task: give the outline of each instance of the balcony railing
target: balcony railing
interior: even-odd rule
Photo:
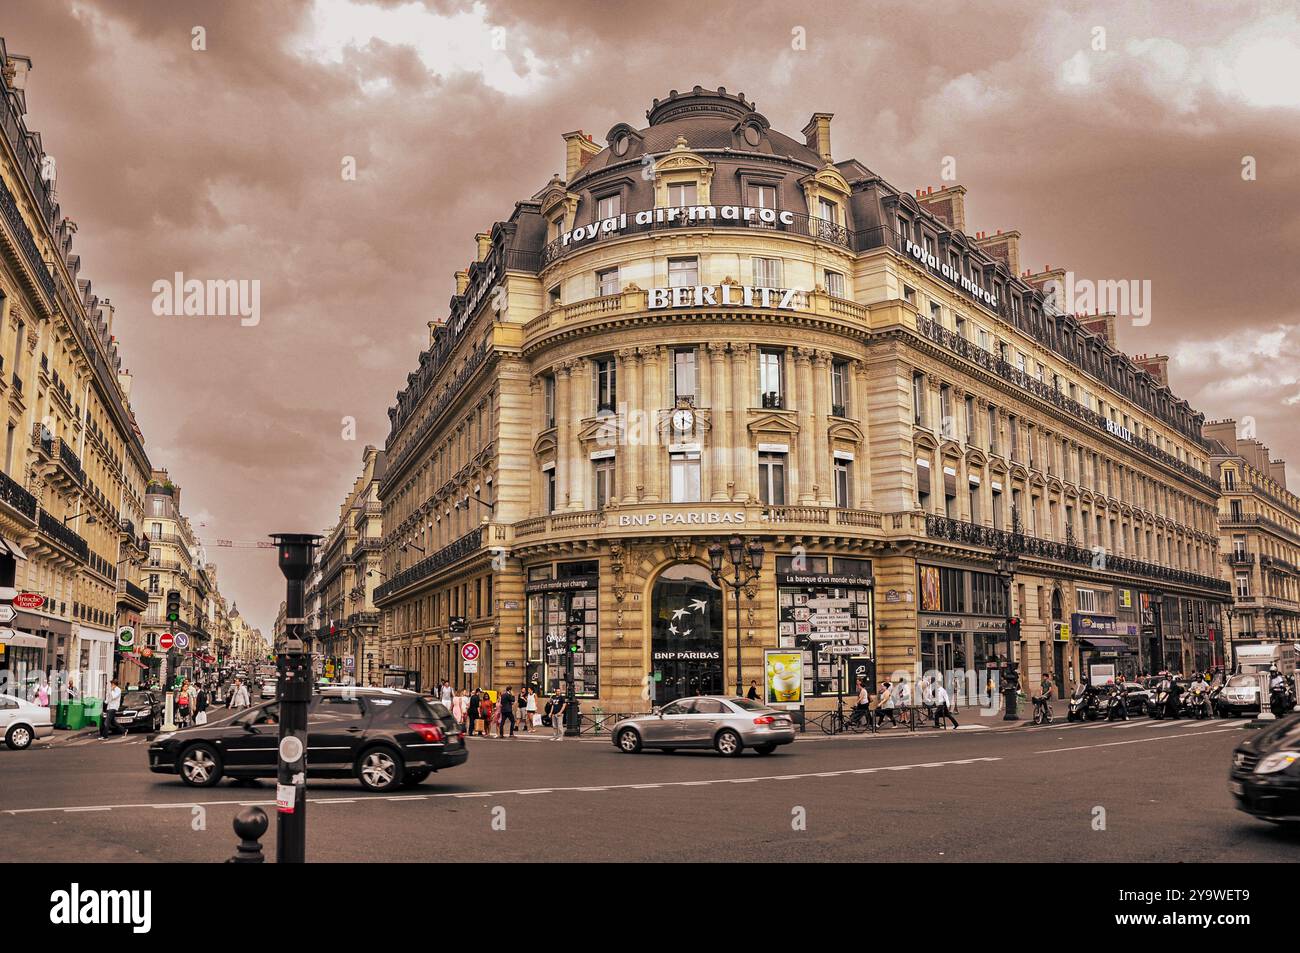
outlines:
[[[926,537],[972,545],[993,550],[1015,551],[1024,556],[1074,564],[1104,571],[1208,589],[1227,594],[1232,591],[1227,581],[1190,572],[1157,565],[1126,557],[1104,554],[1099,564],[1097,555],[1092,549],[999,530],[994,528],[927,513],[926,518]]]
[[[26,490],[8,475],[0,471],[0,501],[9,505],[29,519],[36,520],[37,501],[35,496]]]
[[[399,590],[431,576],[444,567],[478,550],[482,542],[482,527],[477,527],[466,534],[407,569],[397,574],[391,579],[376,588],[374,598],[378,601]]]
[[[59,520],[42,509],[39,516],[39,530],[58,542],[65,548],[72,552],[83,562],[89,558],[89,548],[86,540]]]
[[[149,594],[142,588],[129,581],[118,579],[117,591],[119,595],[123,595],[138,604],[147,605],[149,601]]]
[[[85,476],[81,463],[72,449],[63,439],[59,438],[59,461],[75,478],[79,484],[84,482]]]
[[[1240,551],[1234,551],[1226,554],[1228,563],[1235,566],[1250,566],[1254,564],[1255,560],[1255,554],[1250,552]]]

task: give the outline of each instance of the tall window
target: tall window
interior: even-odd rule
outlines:
[[[594,481],[594,494],[596,509],[604,509],[614,497],[615,491],[615,459],[610,457],[593,461]]]
[[[842,273],[829,270],[824,271],[824,285],[828,294],[835,297],[843,298],[847,297],[845,277]]]
[[[782,261],[778,258],[755,257],[751,259],[752,263],[753,283],[755,287],[772,288],[782,288]]]
[[[1239,572],[1235,574],[1236,586],[1236,595],[1240,598],[1246,598],[1250,596],[1250,585],[1249,574],[1244,572]]]
[[[593,363],[596,412],[616,410],[616,368],[615,359],[611,357],[597,359]]]
[[[785,453],[759,453],[759,488],[761,502],[770,505],[784,505],[786,500],[785,487]]]
[[[548,375],[542,378],[544,410],[544,425],[547,430],[556,426],[556,405],[555,401],[556,391],[556,384],[554,376]]]
[[[929,461],[921,459],[916,459],[916,486],[917,504],[919,508],[928,511],[932,492],[932,475]]]
[[[965,411],[965,417],[966,443],[973,445],[975,441],[976,431],[975,406],[975,401],[973,396],[967,396],[964,401]]]
[[[838,223],[838,204],[825,198],[819,198],[817,205],[819,218],[826,222],[833,223]]]
[[[988,433],[988,449],[990,453],[999,453],[998,440],[998,425],[997,408],[989,406],[987,415]]]
[[[968,497],[970,517],[970,521],[974,523],[979,523],[981,519],[980,498],[980,483],[971,479],[968,483]]]
[[[619,215],[622,211],[621,204],[621,193],[615,193],[599,199],[597,205],[597,219],[601,220]]]
[[[687,258],[669,258],[668,263],[669,287],[691,287],[699,284],[699,271],[698,258],[694,257]]]
[[[951,386],[943,383],[940,387],[941,413],[941,436],[947,439],[952,439],[954,435],[954,429]]]
[[[774,408],[782,407],[783,390],[782,385],[782,372],[783,352],[779,350],[762,349],[759,354],[760,364],[760,391],[763,407]]]
[[[697,184],[693,182],[685,183],[669,183],[668,188],[668,206],[693,206],[698,204],[697,195]]]
[[[597,287],[598,295],[603,296],[613,295],[619,293],[619,269],[614,267],[597,272]]]
[[[852,506],[852,495],[851,491],[852,481],[852,461],[836,458],[834,464],[835,506],[842,508],[848,508]]]
[[[693,399],[697,396],[696,369],[696,350],[692,348],[676,349],[674,356],[674,393],[677,398],[689,398]]]
[[[557,505],[557,497],[556,476],[554,468],[544,472],[546,499],[546,512],[551,513],[555,512]]]
[[[701,498],[701,486],[700,455],[698,451],[670,453],[671,502],[678,503],[699,502]]]
[[[848,415],[849,409],[849,365],[847,361],[834,360],[831,366],[831,415],[843,417]]]
[[[913,399],[914,421],[915,425],[923,425],[925,420],[925,383],[924,374],[914,373],[913,378]]]

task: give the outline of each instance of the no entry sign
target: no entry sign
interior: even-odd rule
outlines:
[[[468,662],[476,661],[479,656],[479,647],[477,643],[473,642],[465,642],[461,648],[461,654],[463,659]]]
[[[170,650],[174,643],[174,636],[170,633],[163,633],[159,638],[159,646],[165,650]]]

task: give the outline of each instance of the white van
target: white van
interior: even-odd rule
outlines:
[[[1268,672],[1274,665],[1283,674],[1289,677],[1294,675],[1296,670],[1296,657],[1294,648],[1291,644],[1269,643],[1239,644],[1233,643],[1233,653],[1236,670],[1242,673]]]

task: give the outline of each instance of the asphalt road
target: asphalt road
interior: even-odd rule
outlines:
[[[807,737],[767,758],[749,752],[731,761],[707,752],[621,754],[606,740],[472,740],[469,762],[396,795],[373,795],[351,781],[312,781],[309,794],[308,859],[321,861],[552,860],[675,861],[745,860],[804,861],[1294,861],[1300,838],[1236,812],[1225,783],[1230,752],[1245,730],[1240,721],[1134,722],[910,735],[903,731],[835,739]],[[243,804],[262,804],[272,815],[272,829],[263,840],[269,859],[274,856],[274,782],[196,790],[148,771],[144,736],[0,752],[0,837],[7,861],[217,861],[233,853],[232,819]]]

